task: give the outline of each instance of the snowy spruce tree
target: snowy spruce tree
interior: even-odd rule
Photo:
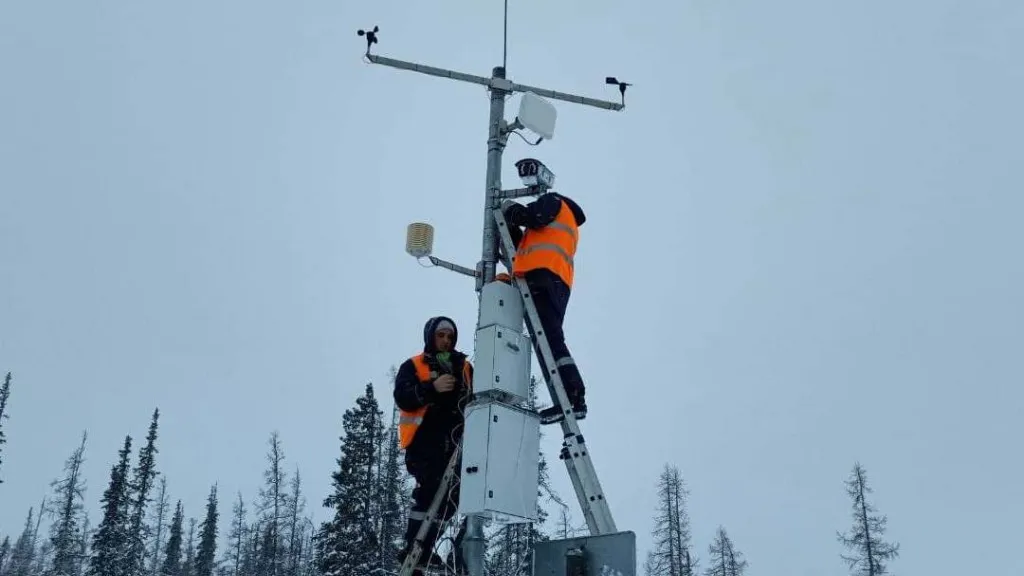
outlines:
[[[188,518],[189,528],[185,542],[184,559],[182,563],[181,572],[182,576],[195,576],[196,544],[196,536],[197,520],[194,518]]]
[[[36,546],[34,529],[37,530],[38,523],[36,518],[41,517],[41,513],[37,515],[34,508],[30,508],[24,524],[23,530],[16,541],[11,551],[4,576],[32,576],[34,563],[36,558]]]
[[[0,466],[2,466],[2,450],[7,441],[3,426],[4,420],[10,417],[7,411],[7,406],[10,393],[11,373],[7,372],[3,385],[0,388]],[[0,484],[4,483],[2,477],[0,477]]]
[[[383,523],[383,507],[386,497],[381,490],[384,484],[381,465],[383,460],[384,440],[387,435],[383,425],[383,414],[375,398],[372,384],[367,384],[366,390],[369,398],[373,398],[373,408],[367,412],[367,417],[362,432],[369,448],[369,461],[361,472],[365,485],[365,508],[368,513],[374,533],[373,541],[377,547],[373,562],[374,566],[382,566],[384,561],[383,554],[386,547],[381,545],[381,535],[384,530]]]
[[[83,576],[86,572],[91,551],[90,543],[94,531],[93,530],[87,513],[82,513],[82,523],[75,549],[76,555],[73,562],[73,576]]]
[[[181,559],[182,551],[184,514],[182,504],[178,499],[176,506],[169,528],[168,537],[160,572],[160,576],[182,576],[182,564]]]
[[[149,536],[149,529],[145,522],[146,514],[150,500],[150,494],[156,475],[155,465],[156,445],[159,415],[159,409],[154,409],[145,444],[139,452],[138,460],[129,489],[130,508],[127,532],[128,539],[127,546],[128,559],[125,569],[128,576],[142,576],[145,570],[146,550],[146,542]]]
[[[285,457],[279,434],[275,430],[268,439],[267,467],[264,473],[264,486],[260,489],[259,498],[256,506],[258,517],[257,524],[260,537],[259,550],[256,559],[256,572],[254,576],[283,576],[285,561],[285,529],[288,506],[287,477],[284,468]]]
[[[154,576],[159,573],[161,554],[161,550],[166,530],[167,518],[167,514],[169,510],[169,498],[167,494],[167,481],[166,476],[161,474],[159,477],[159,488],[152,512],[154,521],[154,534],[150,556],[150,564],[149,573]]]
[[[345,576],[366,574],[375,567],[380,549],[377,541],[376,522],[371,505],[373,496],[376,492],[373,471],[376,449],[374,438],[382,416],[371,384],[367,384],[363,395],[357,399],[355,408],[347,409],[343,416],[344,435],[341,439],[341,456],[336,460],[339,467],[332,475],[333,493],[324,499],[323,506],[334,510],[333,518],[323,523],[317,535],[316,564],[321,576]]]
[[[849,550],[849,554],[841,554],[842,558],[847,564],[852,576],[883,576],[889,574],[888,563],[899,556],[899,544],[887,542],[883,540],[887,522],[887,516],[878,515],[873,505],[866,498],[873,490],[869,487],[865,469],[857,462],[845,484],[847,492],[852,501],[853,526],[847,534],[837,533],[838,541]]]
[[[691,549],[691,536],[690,525],[687,509],[687,501],[689,494],[684,481],[677,467],[666,464],[659,478],[658,485],[658,504],[653,532],[653,550],[649,551],[644,567],[647,576],[695,576],[698,572],[698,559]]]
[[[240,491],[232,507],[232,514],[230,526],[227,537],[227,544],[220,572],[221,576],[238,576],[242,574],[244,554],[248,536],[248,527],[246,523],[246,507]]]
[[[378,559],[379,565],[385,570],[396,572],[399,567],[397,560],[398,553],[404,546],[404,536],[406,520],[405,500],[407,492],[402,453],[398,443],[397,427],[399,415],[398,406],[393,405],[390,426],[384,431],[374,431],[380,435],[377,449],[378,475],[380,480],[375,483],[378,493],[374,500],[377,504],[375,515],[377,520]],[[393,366],[391,372],[392,387],[397,370]]]
[[[241,567],[241,573],[247,576],[251,575],[256,576],[260,576],[256,568],[260,545],[260,527],[258,519],[246,528],[246,537],[242,554]]]
[[[208,498],[205,516],[200,526],[199,542],[194,564],[193,576],[213,576],[216,569],[216,548],[218,513],[217,489],[215,484],[211,489]]]
[[[80,444],[66,461],[64,469],[65,475],[51,484],[56,496],[53,506],[54,521],[51,525],[50,545],[53,556],[52,568],[46,572],[52,576],[77,576],[81,524],[84,513],[83,501],[86,487],[82,472],[87,434],[83,432]]]
[[[747,564],[742,555],[735,547],[723,526],[719,526],[714,541],[709,547],[709,565],[705,572],[705,576],[744,576]]]
[[[286,501],[286,528],[287,550],[284,571],[285,576],[298,576],[302,565],[302,556],[305,544],[306,528],[303,515],[305,511],[306,501],[302,491],[302,484],[300,472],[296,467],[290,483],[290,492]]]
[[[37,552],[36,557],[31,569],[31,574],[37,576],[47,574],[49,569],[53,563],[53,547],[52,542],[48,539],[43,539]]]
[[[102,497],[102,518],[92,539],[92,554],[87,572],[89,576],[127,576],[127,537],[126,528],[129,510],[129,490],[128,483],[129,461],[132,440],[130,436],[126,436],[119,457],[118,463],[112,467],[108,486]]]
[[[10,557],[11,549],[10,536],[5,536],[2,542],[0,542],[0,575],[6,574],[6,568]]]

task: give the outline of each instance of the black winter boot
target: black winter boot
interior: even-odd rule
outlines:
[[[565,415],[562,409],[557,403],[553,406],[539,411],[540,421],[542,425],[546,425],[560,422],[564,419]],[[576,420],[581,420],[585,419],[588,411],[585,399],[585,393],[578,393],[576,394],[568,393],[569,399],[572,404],[573,414]]]

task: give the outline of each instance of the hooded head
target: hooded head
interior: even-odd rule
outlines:
[[[438,316],[429,319],[425,324],[423,333],[424,341],[424,353],[447,352],[454,352],[456,347],[458,334],[457,327],[452,319],[445,316]]]
[[[566,202],[576,221],[577,226],[582,226],[586,220],[586,216],[581,206],[572,199],[562,194],[553,192],[548,192]]]

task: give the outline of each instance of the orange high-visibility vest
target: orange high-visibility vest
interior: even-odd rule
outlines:
[[[523,238],[517,250],[513,266],[513,274],[521,276],[528,271],[545,267],[558,275],[567,286],[572,287],[574,275],[574,264],[573,260],[576,250],[578,238],[578,227],[569,205],[562,199],[560,209],[554,221],[539,230],[527,228]]]
[[[399,410],[398,435],[400,449],[406,449],[411,443],[418,428],[421,424],[429,406],[424,406],[416,410],[412,411]],[[424,358],[422,353],[411,359],[415,368],[418,381],[425,383],[432,382],[438,377],[437,373],[431,371]],[[468,359],[464,361],[463,380],[471,391],[472,383],[470,373],[471,365]]]

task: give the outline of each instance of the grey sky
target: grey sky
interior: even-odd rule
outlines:
[[[656,477],[666,460],[679,466],[692,491],[690,512],[700,557],[722,523],[760,576],[844,574],[834,533],[850,525],[843,482],[856,458],[864,464],[904,555],[892,566],[900,574],[1024,573],[1021,527],[1022,344],[1021,177],[1011,164],[1020,150],[1024,5],[1010,1],[805,2],[547,2],[518,0],[511,5],[509,73],[518,82],[615,99],[606,74],[633,82],[623,114],[560,104],[555,139],[534,150],[513,137],[506,155],[505,184],[518,185],[512,162],[536,154],[557,173],[558,186],[587,210],[566,336],[588,382],[591,416],[582,424],[620,528],[637,531],[641,558],[649,543]],[[270,431],[280,430],[289,467],[300,466],[312,508],[327,494],[343,412],[371,379],[389,410],[386,370],[417,351],[424,319],[444,312],[460,323],[462,349],[471,351],[476,301],[470,280],[444,271],[422,269],[403,252],[405,224],[423,219],[436,225],[435,254],[473,266],[479,255],[487,105],[485,89],[362,63],[357,27],[382,26],[376,53],[484,75],[501,60],[501,2],[191,2],[0,2],[0,370],[15,372],[0,489],[0,532],[15,533],[87,428],[88,500],[93,517],[124,433],[142,440],[154,405],[162,410],[159,466],[189,514],[198,515],[210,484],[219,482],[225,515],[235,491],[255,497]],[[551,433],[545,441],[557,486],[568,500],[573,495]]]

